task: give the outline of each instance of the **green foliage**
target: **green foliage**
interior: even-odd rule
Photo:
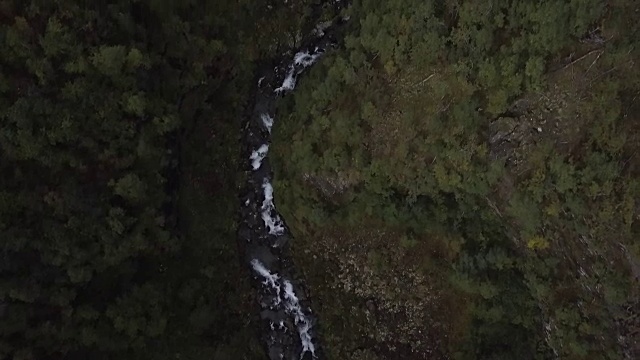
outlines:
[[[445,228],[452,237],[464,239],[450,274],[453,284],[471,298],[469,310],[473,318],[461,341],[448,349],[459,359],[544,359],[556,352],[564,359],[617,358],[615,328],[625,301],[630,301],[632,284],[626,255],[619,248],[631,249],[639,236],[632,197],[637,197],[637,169],[632,174],[628,162],[637,162],[638,137],[636,96],[640,88],[632,54],[637,54],[638,26],[630,18],[631,4],[616,0],[608,7],[596,0],[574,1],[378,1],[360,0],[348,10],[353,22],[343,48],[331,54],[302,80],[293,99],[280,103],[281,117],[273,147],[280,208],[295,230],[309,235],[335,225],[356,227],[372,218],[411,234]],[[516,123],[506,144],[496,145],[494,125],[501,118],[513,116]],[[416,250],[428,244],[414,244],[407,236],[398,243]],[[324,182],[342,183],[329,192]],[[500,146],[513,147],[499,155]],[[535,96],[546,100],[533,103]],[[576,54],[586,54],[583,61]]]
[[[206,209],[229,209],[235,207],[237,139],[241,110],[248,97],[256,59],[271,56],[285,46],[274,32],[285,25],[272,22],[275,29],[256,31],[269,17],[244,2],[166,1],[139,1],[92,2],[2,1],[0,14],[0,249],[0,359],[57,359],[174,358],[211,358],[215,354],[234,358],[258,356],[252,334],[245,326],[245,286],[236,286],[239,270],[235,260],[233,212],[212,214]],[[207,197],[193,178],[184,177],[203,164],[182,160],[183,153],[212,162],[207,176],[225,185],[227,191],[214,202],[203,204],[199,211],[212,217],[189,218],[189,209],[179,204],[181,197]],[[219,137],[195,138],[192,132],[215,117],[224,124],[213,129]],[[305,3],[276,6],[272,11],[284,17],[305,10]],[[209,223],[212,230],[204,238],[194,223]],[[210,146],[217,148],[217,154],[203,158]]]
[[[439,273],[460,296],[452,306],[469,317],[440,351],[459,359],[543,359],[554,353],[566,359],[615,359],[622,305],[634,297],[626,259],[640,256],[637,206],[640,133],[636,101],[639,90],[637,5],[632,1],[486,1],[356,0],[345,12],[351,16],[342,48],[331,52],[300,81],[295,96],[281,102],[272,153],[277,173],[278,207],[298,234],[313,235],[333,226],[357,228],[372,219],[401,234],[396,243],[424,263],[425,272]],[[173,0],[90,2],[29,0],[0,2],[0,333],[0,358],[26,359],[197,358],[231,359],[260,357],[247,317],[246,290],[235,255],[233,210],[236,206],[238,137],[243,110],[250,95],[256,60],[269,59],[296,45],[302,33],[308,33],[311,0],[281,2]],[[325,320],[328,342],[358,341],[358,323],[345,324],[342,309],[335,308]],[[495,123],[507,117],[516,122],[504,150],[493,141]],[[365,265],[381,271],[389,264],[388,253],[370,252]],[[430,249],[437,243],[422,240],[436,230],[446,235],[448,249]]]

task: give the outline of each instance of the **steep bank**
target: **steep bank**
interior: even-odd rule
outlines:
[[[463,1],[436,6],[419,1],[387,2],[361,1],[350,15],[357,26],[345,42],[345,49],[332,53],[302,82],[293,97],[282,102],[280,125],[271,148],[280,208],[297,238],[295,255],[314,290],[328,351],[333,358],[393,359],[556,358],[634,358],[638,285],[633,279],[634,258],[639,251],[638,172],[638,27],[633,18],[638,5],[628,1],[615,1],[603,8],[598,1],[531,3],[517,0],[499,6],[489,1]]]
[[[316,319],[312,312],[304,281],[297,277],[289,252],[290,231],[275,208],[271,168],[268,154],[273,123],[276,119],[276,102],[278,98],[294,90],[297,79],[305,69],[313,65],[334,42],[333,35],[343,22],[339,19],[329,27],[316,27],[306,43],[293,54],[285,54],[274,67],[270,67],[260,73],[252,112],[244,128],[243,142],[244,146],[243,157],[246,161],[247,181],[244,194],[241,198],[241,216],[238,234],[241,249],[255,279],[261,311],[260,316],[262,320],[260,332],[270,359],[309,359],[323,358],[315,327]],[[339,8],[342,4],[336,2],[335,6]]]

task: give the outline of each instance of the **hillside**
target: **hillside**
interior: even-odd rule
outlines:
[[[640,350],[640,4],[634,0],[387,0],[269,0],[265,1],[147,0],[83,1],[65,0],[0,0],[0,359],[30,360],[139,359],[249,359],[314,357],[340,360],[451,359],[639,359]]]
[[[632,359],[638,357],[638,284],[640,253],[639,153],[640,89],[638,5],[631,1],[503,1],[391,1],[383,3],[361,0],[350,7],[351,27],[342,47],[331,54],[302,81],[293,99],[281,101],[280,111],[285,117],[274,127],[275,187],[279,208],[296,235],[295,252],[317,300],[327,348],[334,359],[549,359]]]

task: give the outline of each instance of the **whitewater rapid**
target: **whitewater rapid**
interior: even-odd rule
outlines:
[[[337,15],[347,2],[334,0],[319,4],[315,11],[317,24],[309,36],[296,51],[283,54],[281,58],[264,66],[257,77],[253,104],[243,130],[243,159],[246,181],[241,197],[241,207],[238,234],[239,247],[251,272],[260,310],[260,334],[270,360],[308,360],[325,358],[317,335],[317,320],[312,311],[311,304],[304,281],[297,276],[289,252],[289,243],[292,239],[289,228],[277,210],[272,183],[273,175],[269,160],[271,137],[274,125],[277,121],[276,104],[278,99],[294,91],[300,75],[319,61],[328,49],[335,46],[337,37],[348,18],[337,16],[333,21],[318,21],[327,6],[332,7]]]
[[[275,106],[277,99],[294,90],[300,74],[319,60],[331,42],[323,36],[318,36],[315,43],[299,50],[277,65],[265,71],[264,75],[258,79],[253,111],[245,127],[245,146],[247,177],[246,193],[242,197],[242,217],[238,232],[246,258],[258,289],[258,299],[261,309],[261,333],[270,359],[321,359],[315,325],[316,320],[312,312],[306,290],[302,281],[294,276],[295,272],[288,251],[288,243],[291,238],[288,228],[276,209],[269,156],[272,129],[276,121]]]

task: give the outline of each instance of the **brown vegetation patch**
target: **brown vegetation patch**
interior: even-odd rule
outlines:
[[[310,276],[313,295],[319,304],[320,316],[327,334],[325,341],[333,358],[355,358],[376,355],[370,359],[447,359],[450,346],[455,342],[453,333],[460,333],[460,328],[466,326],[465,300],[449,288],[447,276],[442,266],[430,266],[429,262],[442,260],[446,255],[446,246],[435,243],[441,241],[437,238],[409,240],[402,232],[368,223],[357,228],[335,228],[318,235],[313,241],[313,249],[303,256],[306,271],[318,271]]]

